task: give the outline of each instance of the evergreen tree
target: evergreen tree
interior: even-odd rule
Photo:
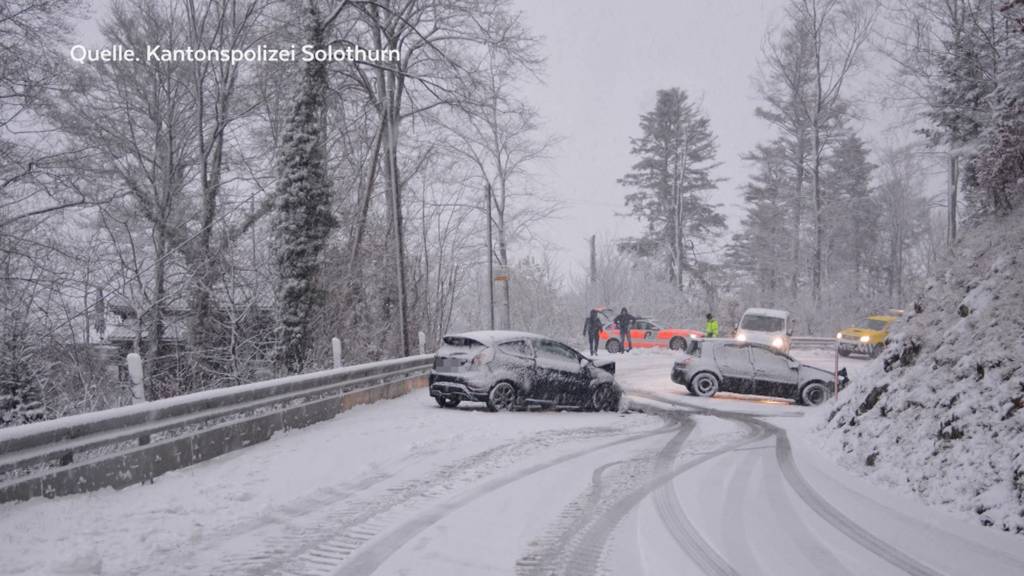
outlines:
[[[830,156],[826,158],[822,184],[829,202],[827,209],[827,222],[829,273],[849,289],[844,291],[857,294],[870,287],[862,284],[865,272],[871,264],[872,254],[876,252],[880,228],[880,207],[872,194],[871,179],[875,166],[868,161],[868,150],[863,140],[853,133],[837,141]]]
[[[767,145],[761,145],[745,158],[756,165],[757,171],[743,190],[747,213],[741,223],[741,231],[735,235],[726,252],[727,262],[731,270],[739,272],[752,283],[759,295],[758,302],[770,306],[778,304],[783,297],[788,283],[788,268],[790,257],[790,214],[793,210],[794,199],[791,193],[794,177],[792,173],[787,144],[782,138]]]
[[[276,191],[273,228],[279,332],[277,364],[290,373],[299,373],[303,368],[311,342],[312,322],[324,299],[319,277],[322,265],[321,258],[328,236],[336,224],[331,208],[331,191],[326,175],[326,164],[321,122],[327,85],[327,63],[313,60],[306,63],[299,96],[284,134],[279,155],[279,178]],[[310,26],[310,43],[318,48],[324,47],[324,21],[315,4],[311,3],[309,8]]]
[[[22,424],[43,419],[45,414],[36,383],[32,348],[25,336],[24,323],[13,319],[11,315],[5,314],[7,322],[3,332],[0,344],[0,427]]]
[[[655,108],[641,117],[640,127],[642,136],[631,139],[631,153],[639,159],[619,183],[636,191],[626,196],[626,202],[635,216],[648,225],[643,241],[653,243],[667,258],[669,275],[678,289],[682,289],[688,276],[703,284],[713,299],[713,290],[704,270],[706,266],[696,259],[694,247],[709,241],[715,233],[725,227],[725,219],[705,197],[705,193],[717,189],[717,181],[711,173],[719,164],[716,160],[717,144],[708,119],[680,88],[658,90]]]
[[[804,269],[803,233],[808,223],[808,162],[811,155],[811,120],[806,102],[810,100],[813,87],[814,65],[812,40],[805,26],[789,25],[781,28],[767,39],[759,68],[758,89],[764,102],[755,109],[755,115],[771,124],[778,133],[776,143],[780,145],[791,174],[788,198],[789,212],[789,235],[790,257],[787,267],[789,273],[788,288],[790,301],[797,300]]]

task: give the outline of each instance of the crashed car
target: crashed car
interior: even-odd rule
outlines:
[[[769,345],[724,339],[708,339],[691,348],[692,353],[674,363],[671,377],[674,382],[684,385],[693,396],[712,397],[719,391],[790,399],[802,405],[820,405],[833,395],[835,377],[832,372],[800,363],[785,353]],[[839,388],[844,388],[849,382],[845,368],[839,371]]]
[[[673,328],[664,328],[648,318],[638,318],[630,331],[630,335],[633,348],[668,348],[674,350],[685,350],[688,346],[688,342],[695,338],[700,338],[704,336],[703,332],[691,329]],[[623,346],[620,330],[610,321],[600,333],[600,339],[609,353],[619,353],[623,351]]]
[[[537,334],[508,331],[478,331],[445,336],[441,347],[436,353],[433,368],[429,376],[429,393],[442,408],[456,407],[463,401],[484,402],[491,411],[508,411],[534,405],[553,407],[572,407],[590,410],[617,410],[622,392],[614,379],[615,361],[591,359],[565,344]]]

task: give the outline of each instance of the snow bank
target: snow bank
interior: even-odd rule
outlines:
[[[1024,209],[1013,215],[979,223],[958,243],[955,259],[941,277],[932,279],[906,318],[893,327],[893,336],[886,350],[841,397],[837,409],[823,412],[824,446],[842,464],[878,482],[913,492],[926,502],[1007,531],[1024,534],[1024,300]]]

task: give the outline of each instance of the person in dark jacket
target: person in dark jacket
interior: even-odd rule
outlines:
[[[614,322],[620,333],[620,338],[622,345],[622,350],[625,352],[630,351],[633,347],[630,330],[635,322],[636,318],[629,313],[626,307],[623,307],[619,315],[615,317]],[[626,346],[627,341],[629,345],[628,350]]]
[[[592,309],[585,322],[583,333],[587,337],[591,356],[597,353],[599,345],[600,334],[602,330],[602,324],[596,309]]]

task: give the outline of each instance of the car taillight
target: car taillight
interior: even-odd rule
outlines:
[[[485,348],[485,349],[472,358],[471,365],[478,366],[486,365],[492,361],[494,357],[494,350],[491,348]]]

